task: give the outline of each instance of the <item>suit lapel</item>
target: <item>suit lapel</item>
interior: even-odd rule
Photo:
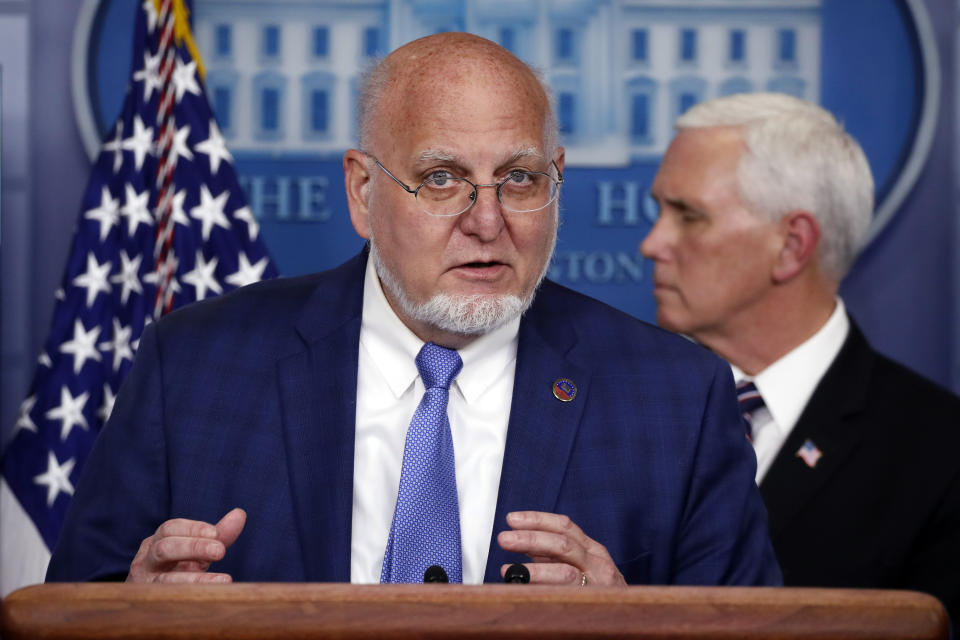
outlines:
[[[874,356],[862,333],[851,321],[850,332],[840,352],[818,385],[792,432],[785,442],[760,486],[760,490],[768,509],[771,538],[775,540],[780,532],[787,528],[792,520],[826,487],[833,476],[846,462],[865,436],[864,425],[859,424],[855,417],[863,410]],[[821,451],[822,455],[812,468],[796,454],[808,439]]]
[[[353,473],[356,390],[363,275],[366,260],[364,253],[331,273],[316,290],[300,315],[296,327],[304,346],[303,350],[282,359],[276,365],[291,491],[307,581],[350,581],[352,494]]]
[[[514,388],[492,536],[484,580],[488,582],[500,582],[500,565],[527,559],[504,551],[496,542],[497,533],[508,528],[505,519],[509,511],[522,510],[554,511],[589,390],[590,372],[572,362],[566,355],[575,343],[575,331],[570,327],[552,325],[548,334],[533,308],[521,323]],[[562,402],[555,397],[552,390],[554,381],[567,377],[577,385],[577,394],[571,402]],[[538,296],[549,295],[549,291],[543,291]]]

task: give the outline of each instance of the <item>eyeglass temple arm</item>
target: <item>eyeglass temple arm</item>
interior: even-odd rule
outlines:
[[[399,185],[407,192],[411,194],[416,195],[416,190],[412,189],[402,182],[397,178],[385,167],[381,164],[379,160],[375,160],[377,166],[381,168],[387,175]]]

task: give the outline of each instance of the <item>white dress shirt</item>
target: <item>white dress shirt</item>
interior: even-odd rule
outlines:
[[[812,336],[752,378],[744,373],[735,366],[731,365],[735,381],[752,380],[763,398],[765,407],[752,412],[753,443],[757,458],[756,483],[760,484],[781,448],[793,429],[821,379],[838,354],[848,334],[850,325],[842,300],[837,298],[835,309],[825,324]]]
[[[407,427],[425,391],[414,360],[424,343],[403,324],[387,302],[371,260],[365,275],[358,367],[351,551],[351,583],[379,583],[385,551],[397,499]],[[520,318],[480,338],[459,351],[464,366],[449,390],[448,414],[454,446],[459,505],[464,584],[482,583],[491,539],[513,389]]]

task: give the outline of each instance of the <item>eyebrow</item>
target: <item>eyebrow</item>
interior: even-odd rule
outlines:
[[[695,209],[685,200],[680,198],[663,198],[662,203],[681,211],[686,211]]]
[[[654,195],[655,199],[661,207],[666,206],[684,215],[694,215],[703,216],[708,215],[706,211],[695,204],[681,198],[658,198]]]
[[[456,154],[442,149],[427,149],[420,152],[417,157],[418,162],[424,163],[435,162],[457,162],[458,160]]]
[[[517,161],[523,159],[535,158],[536,159],[546,160],[545,156],[538,147],[532,146],[528,146],[517,149],[507,160],[504,164],[509,164]]]
[[[690,204],[685,200],[679,197],[672,197],[661,194],[656,189],[652,188],[650,190],[650,195],[657,203],[660,207],[667,206],[680,210],[687,210],[691,208]]]
[[[417,161],[421,163],[440,162],[451,163],[464,168],[465,164],[461,157],[450,151],[443,149],[424,149],[417,156]],[[516,149],[501,162],[500,166],[511,164],[518,161],[531,158],[540,159],[546,158],[537,146],[527,146]]]

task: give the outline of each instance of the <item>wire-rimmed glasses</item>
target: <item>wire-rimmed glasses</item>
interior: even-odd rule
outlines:
[[[505,211],[516,213],[529,213],[544,209],[556,200],[564,179],[556,163],[552,163],[557,172],[557,179],[544,172],[520,170],[513,170],[500,182],[485,184],[475,184],[465,178],[442,172],[426,180],[414,189],[398,180],[379,160],[370,156],[386,174],[406,191],[414,196],[423,212],[431,216],[444,217],[456,216],[468,210],[476,201],[479,188],[496,188],[498,202]]]

